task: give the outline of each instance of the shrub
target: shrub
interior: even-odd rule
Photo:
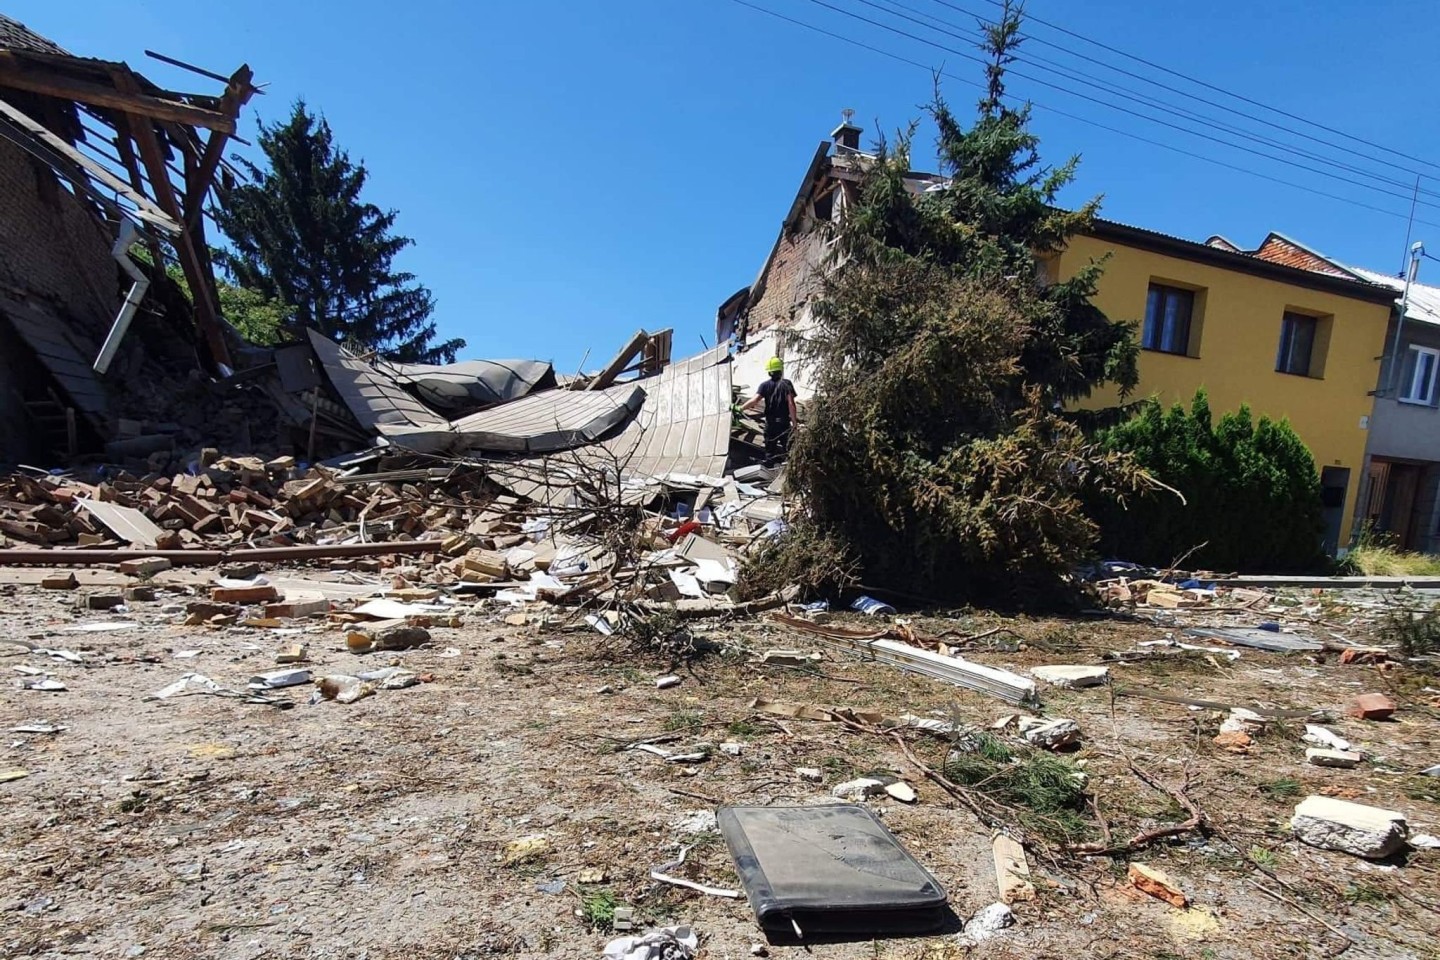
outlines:
[[[1156,401],[1141,405],[1139,414],[1128,421],[1099,431],[1096,439],[1107,451],[1128,454],[1159,481],[1178,490],[1186,500],[1146,493],[1123,505],[1097,498],[1092,506],[1101,528],[1101,550],[1116,557],[1159,566],[1168,565],[1191,548],[1204,544],[1184,561],[1187,566],[1221,570],[1296,572],[1322,569],[1327,562],[1320,548],[1322,528],[1320,486],[1314,458],[1287,421],[1262,417],[1256,423],[1245,405],[1213,422],[1207,395],[1200,389],[1188,410],[1179,403],[1165,411]]]

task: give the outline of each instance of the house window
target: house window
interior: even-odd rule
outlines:
[[[1142,336],[1142,347],[1148,350],[1184,355],[1189,353],[1191,322],[1194,305],[1194,291],[1151,283],[1148,292],[1146,314]]]
[[[1276,363],[1277,372],[1309,377],[1318,321],[1315,317],[1286,312],[1283,317],[1279,347]]]
[[[1440,370],[1440,351],[1428,347],[1411,346],[1407,355],[1405,365],[1402,369],[1399,400],[1406,403],[1429,405],[1433,405],[1435,401],[1437,370]]]

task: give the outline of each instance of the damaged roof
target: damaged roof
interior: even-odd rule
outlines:
[[[18,50],[51,55],[70,56],[69,52],[50,40],[32,31],[22,23],[0,13],[0,50]]]

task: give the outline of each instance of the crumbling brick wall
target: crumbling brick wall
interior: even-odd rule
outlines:
[[[759,299],[748,308],[747,333],[751,336],[776,326],[790,323],[815,291],[818,264],[823,253],[823,244],[818,233],[813,231],[795,230],[782,237],[764,278],[764,288]]]
[[[103,337],[121,302],[118,268],[109,252],[113,242],[77,197],[58,181],[49,169],[10,141],[0,140],[0,284],[14,291],[46,299],[77,324],[91,338]]]

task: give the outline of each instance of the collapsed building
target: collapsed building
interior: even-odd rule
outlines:
[[[222,88],[214,94],[177,93],[157,85],[124,63],[76,56],[13,20],[0,15],[0,238],[0,461],[59,461],[102,448],[137,411],[152,407],[161,420],[165,398],[146,397],[149,385],[231,372],[237,338],[221,319],[206,234],[205,202],[224,167],[224,149],[235,133],[240,110],[255,92],[250,69],[243,65],[227,77],[204,73]],[[190,292],[189,302],[177,303],[175,285],[164,281],[164,263],[177,263]]]

